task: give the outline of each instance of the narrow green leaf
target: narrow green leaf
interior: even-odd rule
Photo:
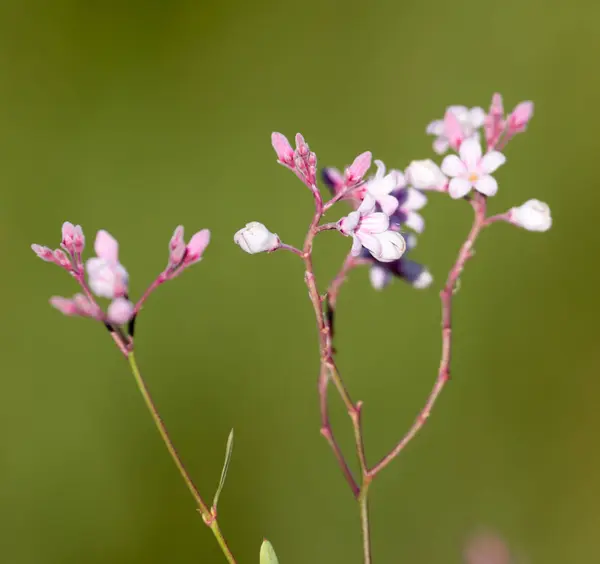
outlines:
[[[233,428],[229,434],[226,447],[226,451],[225,458],[221,474],[219,483],[214,497],[212,506],[216,508],[221,493],[225,482],[229,466],[231,459],[233,448],[233,443],[234,433]]]
[[[260,564],[279,564],[279,562],[273,547],[269,541],[265,539],[261,545],[260,554]]]

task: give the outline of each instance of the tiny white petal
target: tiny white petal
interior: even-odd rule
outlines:
[[[471,170],[475,168],[481,158],[482,150],[479,141],[473,138],[470,138],[463,141],[459,149],[460,158],[464,163],[467,169]]]
[[[397,198],[391,195],[385,195],[380,197],[378,201],[384,214],[390,216],[397,210],[399,203]]]
[[[356,234],[354,235],[353,236],[353,241],[351,249],[351,252],[352,256],[359,256],[361,253],[363,246],[360,240]]]
[[[423,217],[419,214],[415,212],[409,212],[406,217],[405,225],[412,229],[418,233],[422,233],[425,225]]]
[[[377,259],[381,253],[382,247],[379,237],[382,235],[373,235],[368,233],[357,232],[356,237],[364,247],[368,249],[371,254]]]
[[[407,191],[407,198],[402,205],[402,209],[413,210],[417,210],[421,209],[425,206],[427,202],[427,198],[424,194],[413,188],[409,188]]]
[[[430,135],[442,136],[444,133],[444,124],[443,120],[434,120],[428,124],[426,129],[426,133]]]
[[[428,270],[424,269],[421,273],[412,283],[413,287],[420,289],[424,289],[430,286],[433,281],[433,276]]]
[[[468,113],[468,117],[470,124],[472,128],[477,129],[481,127],[484,123],[486,115],[485,111],[480,107],[475,107],[470,109]]]
[[[447,183],[447,178],[436,163],[429,159],[423,160],[412,161],[406,171],[406,181],[417,189],[422,189],[435,188],[440,189]]]
[[[377,265],[373,265],[369,271],[369,276],[372,287],[376,290],[382,290],[391,282],[392,278],[392,274],[385,268],[381,266]]]
[[[482,194],[489,196],[494,196],[497,192],[498,186],[497,182],[493,176],[487,175],[482,175],[475,183],[475,189]]]
[[[367,247],[374,257],[381,262],[391,262],[400,259],[406,250],[406,242],[400,233],[389,230],[385,232],[374,236],[377,240],[379,244],[379,249],[372,249]]]
[[[365,195],[363,200],[359,207],[356,211],[361,215],[359,216],[364,216],[370,214],[374,212],[376,207],[376,201],[374,197],[368,192]]]
[[[439,136],[433,143],[433,149],[436,154],[440,155],[446,153],[450,146],[449,141],[446,137]]]
[[[353,211],[339,221],[339,228],[342,233],[348,235],[354,232],[360,221],[360,215],[357,211]]]
[[[361,220],[360,224],[357,231],[358,233],[375,234],[381,233],[387,230],[390,224],[389,216],[382,212],[376,212],[365,216]]]
[[[506,157],[501,153],[497,151],[490,151],[481,159],[480,166],[481,171],[487,174],[491,174],[506,162]]]
[[[466,174],[467,170],[465,164],[458,156],[454,155],[449,155],[444,158],[442,164],[441,169],[443,173],[449,176],[453,177],[460,176]],[[463,142],[462,148],[465,142]]]
[[[454,199],[459,199],[465,196],[470,192],[472,185],[467,179],[463,178],[452,178],[450,181],[448,191],[450,196]]]

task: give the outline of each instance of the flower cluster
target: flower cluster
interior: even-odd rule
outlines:
[[[184,232],[182,226],[177,227],[169,243],[169,257],[167,266],[135,305],[130,301],[128,288],[129,280],[128,272],[119,261],[119,246],[117,240],[104,230],[97,231],[94,246],[96,256],[87,260],[84,265],[82,255],[85,245],[85,238],[81,226],[65,222],[62,227],[61,249],[54,250],[35,244],[31,248],[42,260],[56,264],[67,271],[76,279],[82,291],[71,298],[55,296],[50,299],[51,304],[65,315],[87,317],[101,321],[111,329],[126,324],[132,320],[152,291],[163,282],[175,278],[185,269],[200,260],[210,239],[210,231],[203,230],[195,234],[187,244],[184,241]],[[99,305],[94,296],[111,300],[105,312]]]

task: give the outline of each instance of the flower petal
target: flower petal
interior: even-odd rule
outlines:
[[[376,290],[382,290],[390,283],[392,279],[392,275],[385,267],[378,265],[373,265],[369,271],[369,276],[372,287]]]
[[[459,151],[460,157],[469,171],[475,169],[481,158],[482,152],[481,146],[479,142],[476,138],[470,138],[465,140],[464,140],[460,147]]]
[[[484,175],[479,177],[479,178],[475,184],[475,189],[482,194],[489,196],[494,196],[497,192],[498,186],[497,182],[494,177],[488,175]]]
[[[97,256],[109,261],[118,262],[118,241],[105,230],[100,230],[97,234],[94,247]]]
[[[357,232],[356,237],[364,247],[368,249],[371,254],[376,258],[381,254],[382,246],[378,236],[366,233]],[[354,252],[354,245],[353,250]]]
[[[363,247],[361,241],[357,235],[353,235],[353,241],[351,249],[351,254],[356,257],[360,255],[362,251]]]
[[[409,227],[418,233],[422,233],[424,229],[425,223],[423,218],[420,214],[411,211],[407,215],[405,225]]]
[[[427,202],[427,198],[424,194],[417,190],[413,188],[409,188],[407,191],[407,195],[402,207],[405,210],[417,210],[421,209],[425,206]]]
[[[360,219],[360,215],[357,211],[353,211],[348,214],[348,216],[342,218],[339,222],[339,228],[341,232],[345,235],[349,235],[354,232],[359,223]]]
[[[386,231],[389,227],[390,221],[389,216],[382,212],[375,212],[362,217],[358,228],[357,233],[376,234]]]
[[[480,169],[483,173],[488,174],[492,173],[498,168],[506,162],[506,157],[501,153],[497,151],[491,151],[484,155],[480,162]]]
[[[433,143],[433,149],[435,153],[439,155],[444,154],[448,150],[450,145],[448,139],[443,136],[439,136]]]
[[[477,129],[481,127],[484,123],[486,114],[484,110],[480,107],[475,107],[470,109],[468,113],[468,117],[470,124],[471,128]]]
[[[448,176],[454,177],[466,174],[467,170],[465,164],[458,156],[454,155],[449,155],[444,158],[441,167],[442,172]]]
[[[391,195],[385,195],[380,197],[378,201],[384,214],[390,216],[395,212],[398,207],[399,203],[397,198]]]
[[[398,260],[403,255],[406,250],[406,243],[400,232],[389,231],[389,230],[375,236],[379,243],[380,246],[378,254],[369,248],[374,257],[381,262],[392,262]]]
[[[434,120],[427,125],[426,132],[428,135],[442,136],[444,132],[444,124],[443,120]]]
[[[366,192],[364,198],[362,202],[356,211],[358,212],[361,217],[368,215],[374,212],[376,207],[376,201],[374,197],[368,192]]]
[[[454,178],[450,180],[448,191],[450,196],[454,199],[459,199],[465,196],[470,192],[472,184],[467,180],[463,178]]]

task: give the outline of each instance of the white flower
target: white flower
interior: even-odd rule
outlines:
[[[374,258],[381,262],[389,262],[400,259],[406,248],[406,242],[400,233],[389,230],[390,222],[389,218],[384,212],[376,212],[376,200],[371,194],[367,193],[359,208],[339,221],[338,228],[342,234],[353,237],[353,243],[351,252],[353,256],[359,256],[363,246],[369,251]]]
[[[405,186],[404,176],[401,171],[391,170],[386,176],[386,168],[383,162],[379,160],[375,160],[377,171],[374,177],[367,182],[365,186],[367,192],[371,194],[375,200],[380,206],[383,212],[388,216],[392,215],[398,206],[398,200],[390,193],[394,190]]]
[[[429,159],[424,160],[416,160],[411,162],[406,171],[406,179],[409,184],[418,189],[424,190],[426,189],[443,190],[448,180],[436,163]]]
[[[262,223],[256,222],[249,222],[246,226],[235,233],[234,238],[234,242],[240,246],[246,253],[253,254],[263,252],[269,252],[276,249],[280,246],[281,242],[278,236],[270,232]]]
[[[446,111],[453,114],[460,126],[463,138],[466,139],[478,136],[478,131],[484,123],[485,119],[485,112],[482,108],[476,107],[469,109],[466,106],[449,106]],[[446,152],[450,146],[450,140],[448,135],[447,126],[444,119],[433,121],[427,126],[426,133],[437,136],[432,146],[437,154],[442,154]]]
[[[127,294],[128,280],[128,274],[126,270],[118,261],[118,242],[109,233],[104,230],[100,230],[97,234],[94,246],[97,256],[88,260],[86,264],[89,285],[92,291],[98,296],[112,299],[122,297]]]
[[[511,209],[509,215],[511,223],[530,231],[544,232],[551,228],[552,222],[551,211],[547,204],[536,199],[531,199],[520,206]]]
[[[466,196],[472,188],[487,196],[495,195],[498,187],[497,182],[491,175],[498,167],[505,163],[506,159],[502,153],[495,151],[491,151],[482,156],[482,150],[479,141],[475,139],[467,139],[461,144],[459,152],[460,158],[455,155],[449,155],[444,158],[441,169],[447,175],[453,177],[450,181],[448,190],[451,197],[457,199]]]

